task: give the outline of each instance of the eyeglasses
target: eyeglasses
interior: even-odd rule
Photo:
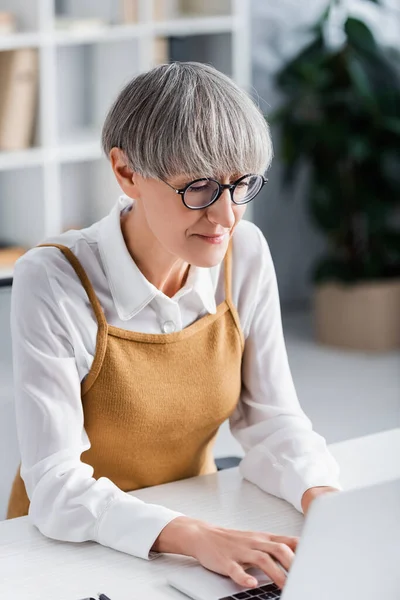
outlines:
[[[198,179],[189,183],[183,189],[176,189],[166,181],[161,180],[172,188],[176,193],[181,195],[184,205],[191,210],[197,210],[207,208],[219,199],[225,189],[229,189],[231,196],[232,202],[237,205],[241,205],[246,204],[254,199],[268,180],[261,175],[257,174],[248,174],[243,176],[232,184],[222,184],[213,179],[205,178]]]

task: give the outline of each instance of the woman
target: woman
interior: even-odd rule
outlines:
[[[21,452],[21,473],[15,480],[9,504],[9,518],[27,514],[42,533],[56,539],[74,541],[92,540],[146,559],[157,551],[186,554],[244,586],[257,585],[242,568],[249,563],[260,567],[282,588],[286,579],[276,560],[289,570],[297,538],[217,528],[159,506],[145,504],[125,493],[131,490],[215,471],[212,448],[220,424],[229,417],[232,431],[247,453],[241,464],[242,475],[271,494],[284,498],[305,514],[316,495],[338,490],[338,467],[300,408],[292,381],[283,338],[275,272],[266,240],[256,226],[242,220],[246,207],[266,182],[263,174],[270,165],[272,150],[268,127],[255,104],[230,79],[209,66],[196,63],[172,63],[139,75],[124,88],[107,116],[103,130],[103,145],[123,194],[109,216],[85,230],[64,233],[44,246],[29,251],[16,265],[12,304],[12,328],[17,418]]]

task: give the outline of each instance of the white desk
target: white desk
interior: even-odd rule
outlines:
[[[177,556],[161,556],[155,560],[148,562],[106,548],[94,543],[73,544],[53,541],[44,537],[29,523],[27,517],[10,521],[0,522],[0,597],[9,600],[77,600],[102,592],[110,596],[111,600],[174,600],[183,600],[183,596],[165,583],[165,573],[192,560]],[[285,534],[300,535],[304,517],[283,500],[267,495],[251,484],[241,479],[238,469],[231,469],[217,474],[146,489],[135,493],[136,497],[181,511],[188,515],[224,526],[243,529],[262,530]],[[342,469],[342,482],[345,489],[400,478],[400,428],[385,432],[331,445],[331,449]]]

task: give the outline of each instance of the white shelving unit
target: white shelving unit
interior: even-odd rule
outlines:
[[[84,227],[106,214],[120,192],[108,163],[100,149],[100,131],[106,112],[122,86],[134,76],[155,65],[154,42],[160,37],[174,38],[184,54],[178,60],[197,60],[209,62],[232,77],[242,87],[249,90],[251,82],[249,15],[249,0],[216,0],[212,3],[214,15],[184,14],[171,20],[157,20],[153,18],[156,0],[138,0],[138,23],[123,24],[120,15],[122,2],[114,0],[0,0],[0,10],[11,10],[16,16],[22,29],[19,33],[0,36],[0,51],[28,47],[37,48],[39,53],[39,70],[38,115],[34,147],[22,151],[0,152],[0,240],[30,247],[51,236],[73,227]],[[95,17],[107,18],[109,25],[93,30],[61,31],[56,28],[56,20],[62,8],[63,15],[74,18]],[[0,273],[0,280],[5,277],[3,269]]]

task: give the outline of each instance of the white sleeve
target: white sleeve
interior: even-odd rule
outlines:
[[[80,460],[81,453],[90,448],[90,442],[85,431],[79,379],[68,329],[62,318],[62,311],[54,296],[45,267],[34,262],[27,255],[16,264],[12,293],[11,321],[17,426],[21,455],[21,472],[30,502],[29,516],[34,525],[45,535],[54,539],[77,542],[84,541],[95,541],[106,546],[143,558],[149,558],[149,551],[161,531],[169,522],[181,514],[162,507],[145,503],[123,492],[107,478],[93,479],[93,468]]]
[[[262,233],[258,230],[260,241],[258,259],[260,263],[259,278],[254,298],[255,306],[245,343],[242,367],[242,389],[240,401],[230,420],[231,432],[245,450],[245,456],[241,463],[241,471],[244,477],[269,493],[285,499],[302,513],[301,500],[304,491],[315,486],[332,486],[340,489],[338,465],[327,448],[325,439],[315,432],[309,419],[304,413],[299,403],[290,370],[283,334],[278,289],[275,271],[268,245]]]

